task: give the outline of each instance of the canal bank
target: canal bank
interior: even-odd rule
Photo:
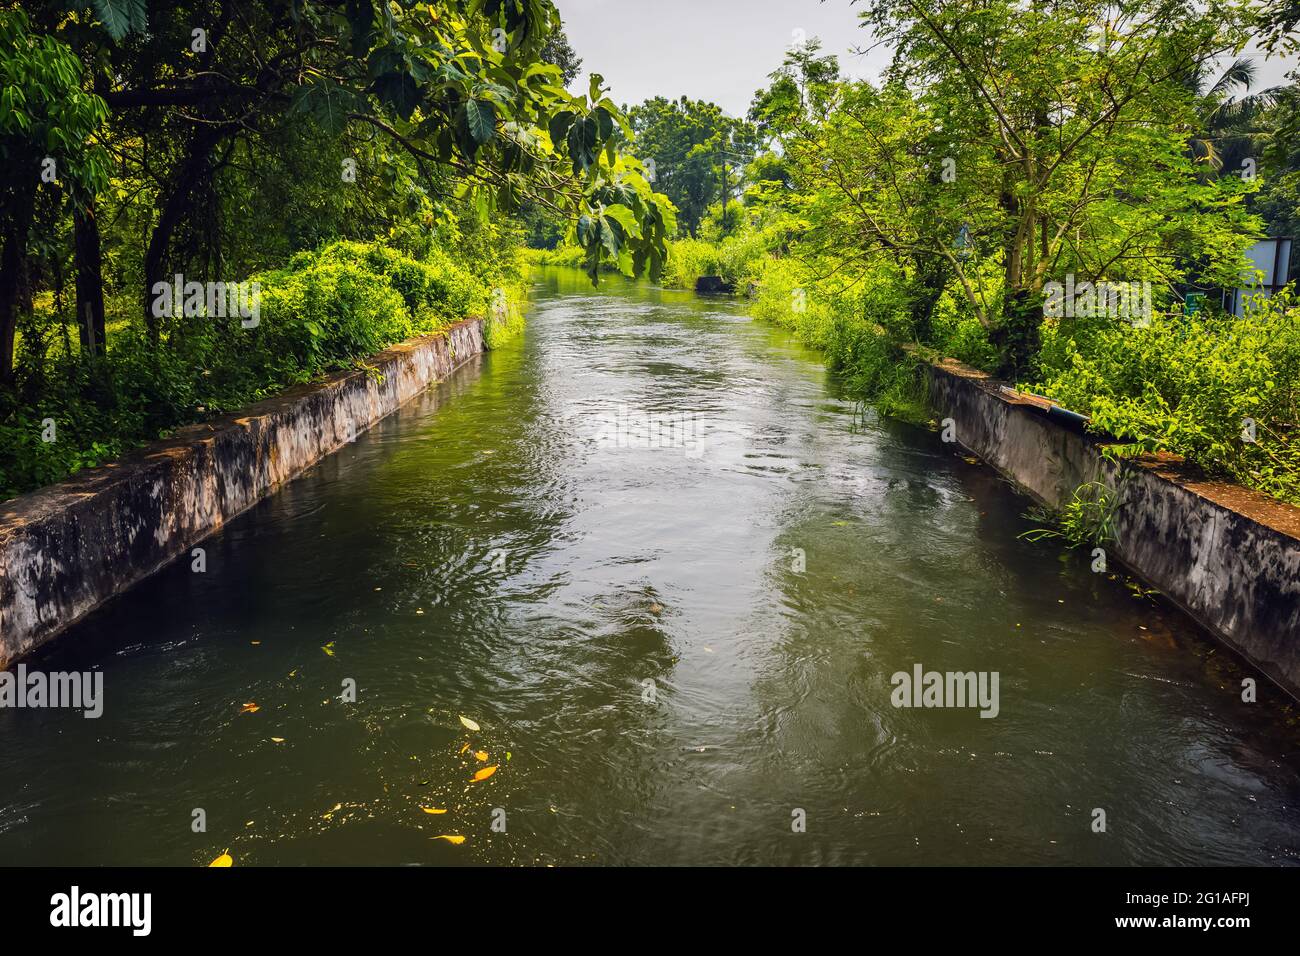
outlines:
[[[334,374],[321,383],[301,386],[216,421],[181,428],[172,436],[114,462],[0,505],[0,669],[61,634],[79,619],[179,557],[241,513],[484,350],[484,321],[473,317],[438,334],[415,338],[373,356],[360,369]]]
[[[1105,543],[1106,553],[1161,592],[1290,695],[1300,701],[1300,509],[1239,486],[1204,480],[1173,455],[1117,460],[1104,455],[1105,444],[1003,390],[990,376],[951,360],[922,366],[938,418],[951,421],[952,437],[1042,503],[1058,511],[1072,501],[1078,488],[1095,481],[1110,489],[1109,515],[1114,534]]]

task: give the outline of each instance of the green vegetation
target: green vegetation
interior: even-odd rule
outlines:
[[[38,398],[0,426],[0,496],[9,497],[111,459],[180,426],[230,412],[327,372],[345,368],[381,349],[412,336],[436,332],[470,314],[489,315],[489,334],[498,346],[519,323],[517,307],[492,315],[490,293],[518,280],[514,270],[491,277],[473,274],[440,252],[418,261],[381,244],[337,242],[316,253],[297,253],[287,267],[251,277],[262,287],[258,325],[245,329],[240,317],[207,317],[168,337],[165,349],[150,349],[144,329],[126,322],[113,326],[112,345],[103,357],[83,356],[62,326],[43,313],[30,324],[26,349],[46,348],[41,361],[25,363],[43,376],[22,381]],[[57,441],[43,441],[43,419],[57,423]]]
[[[720,275],[754,298],[754,315],[791,327],[883,411],[915,418],[925,415],[915,367],[921,357],[954,357],[1092,417],[1094,429],[1120,439],[1126,452],[1165,451],[1185,456],[1209,473],[1300,503],[1300,302],[1288,294],[1254,301],[1241,316],[1225,313],[1215,292],[1249,283],[1247,248],[1265,235],[1294,235],[1300,219],[1300,85],[1250,92],[1254,66],[1238,55],[1259,31],[1281,45],[1295,6],[1148,0],[1075,3],[1068,18],[1057,8],[968,0],[869,0],[861,17],[895,54],[880,83],[846,80],[815,40],[791,51],[732,132],[755,147],[726,211],[715,196],[695,227],[671,243],[663,282],[690,289],[699,275]],[[702,104],[653,101],[631,111],[657,136],[632,145],[644,158],[669,157],[657,167],[663,181],[682,161],[670,133],[710,114]],[[676,182],[664,191],[676,203],[699,201]],[[1207,292],[1192,308],[1188,293]]]
[[[61,479],[171,431],[356,362],[408,336],[434,331],[471,313],[490,316],[489,344],[498,346],[521,327],[518,248],[535,227],[571,222],[584,264],[593,274],[607,263],[659,276],[674,223],[672,204],[647,183],[641,163],[627,152],[632,126],[594,73],[580,95],[565,90],[580,68],[551,0],[442,0],[426,3],[233,0],[214,6],[202,0],[147,5],[137,0],[0,2],[0,155],[8,174],[0,187],[0,498]],[[218,307],[229,287],[242,290],[256,317]],[[177,275],[183,295],[172,304]]]
[[[1059,538],[1074,547],[1089,545],[1104,546],[1115,539],[1114,519],[1118,503],[1118,494],[1103,482],[1093,481],[1079,486],[1057,515],[1038,508],[1031,512],[1030,516],[1048,521],[1049,526],[1036,528],[1022,533],[1020,537],[1033,542],[1048,538]]]

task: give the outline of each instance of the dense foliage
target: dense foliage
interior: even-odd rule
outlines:
[[[380,0],[185,0],[161,5],[132,0],[31,0],[0,5],[0,151],[7,173],[0,190],[0,489],[7,496],[64,476],[177,426],[363,357],[368,352],[472,312],[491,313],[494,339],[519,323],[507,304],[516,285],[517,210],[540,210],[571,227],[592,275],[605,263],[658,275],[673,226],[672,203],[652,189],[627,149],[632,129],[594,73],[580,95],[565,89],[580,67],[550,0],[443,0],[433,3]],[[175,278],[208,287],[261,282],[261,323],[250,327],[207,309],[158,307]]]
[[[261,287],[260,322],[248,329],[239,316],[205,317],[170,335],[165,349],[150,348],[144,328],[126,322],[113,331],[113,347],[95,362],[85,361],[55,324],[31,327],[49,349],[23,381],[16,412],[0,425],[0,497],[59,480],[81,468],[99,464],[182,425],[226,413],[333,370],[411,336],[435,332],[468,315],[492,315],[494,328],[518,323],[517,306],[493,317],[492,289],[511,288],[518,280],[517,267],[507,259],[487,284],[485,274],[472,272],[439,251],[416,260],[382,244],[344,241],[294,255],[286,267],[251,276]],[[45,441],[43,420],[57,423],[57,441]]]
[[[1023,4],[1001,0],[872,0],[862,4],[862,18],[895,54],[880,83],[847,80],[815,40],[790,51],[767,88],[757,92],[747,122],[763,143],[735,190],[740,215],[724,217],[717,201],[671,247],[664,282],[690,289],[700,275],[719,275],[754,298],[754,313],[794,328],[885,411],[924,417],[913,356],[952,356],[1091,415],[1095,429],[1118,438],[1128,451],[1171,451],[1188,457],[1209,472],[1300,503],[1300,305],[1288,295],[1252,303],[1241,316],[1224,312],[1218,291],[1253,283],[1244,252],[1261,236],[1296,236],[1300,223],[1300,86],[1253,91],[1254,68],[1241,51],[1260,30],[1278,47],[1293,46],[1291,6],[1176,0]],[[1051,307],[1069,291],[1103,284],[1134,299],[1086,299],[1077,311]],[[672,104],[653,100],[632,113],[658,117]]]

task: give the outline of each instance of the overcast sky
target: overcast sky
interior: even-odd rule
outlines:
[[[745,115],[754,92],[767,84],[767,74],[778,68],[797,31],[822,40],[824,51],[838,55],[842,72],[853,77],[875,79],[888,62],[889,53],[881,46],[861,57],[850,50],[871,48],[872,36],[858,25],[859,5],[842,0],[638,0],[556,0],[573,47],[583,60],[581,81],[573,86],[585,92],[588,72],[601,72],[617,103],[635,104],[659,94],[673,99],[684,95],[717,103],[733,116]],[[1261,87],[1279,84],[1296,61],[1265,60],[1257,60]]]

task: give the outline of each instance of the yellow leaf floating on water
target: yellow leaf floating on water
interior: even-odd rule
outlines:
[[[218,867],[233,867],[233,858],[227,851],[220,855],[209,864],[209,868]]]
[[[242,705],[240,713],[256,713],[260,708],[255,702],[249,702]]]
[[[477,782],[487,778],[494,774],[497,769],[497,765],[492,765],[479,770],[473,775],[472,782]]]
[[[448,813],[446,809],[442,809],[426,807],[420,807],[427,814],[435,815]]]
[[[438,835],[432,839],[445,840],[454,845],[459,845],[464,843],[467,837],[460,835]]]
[[[465,743],[459,752],[460,754],[464,754],[465,752],[469,750],[469,743]]]
[[[332,640],[329,644],[322,646],[322,650],[329,656],[334,656],[334,652],[332,649],[335,643]]]
[[[476,732],[481,729],[479,724],[471,719],[461,715],[459,718],[462,725],[471,731]]]
[[[279,737],[272,737],[270,741],[277,743],[281,743],[285,741],[285,738]]]
[[[489,754],[484,751],[477,751],[474,755],[476,759],[481,762],[486,762],[489,758]]]

